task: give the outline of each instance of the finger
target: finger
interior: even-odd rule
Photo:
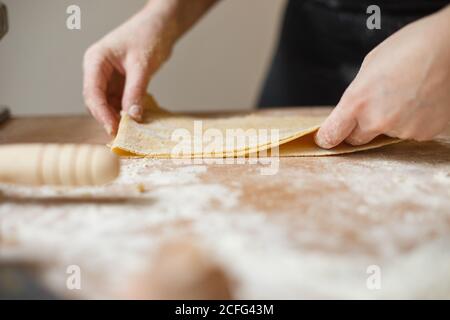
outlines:
[[[119,114],[122,108],[122,102],[123,94],[125,83],[125,77],[117,71],[114,71],[109,82],[108,86],[107,95],[108,103],[112,108],[113,106],[115,113]]]
[[[338,104],[338,105],[324,122],[315,137],[316,144],[322,148],[329,149],[335,147],[343,141],[348,137],[355,127],[357,123],[354,117],[353,113],[351,109],[347,107],[343,107],[342,104]]]
[[[359,125],[356,125],[356,126],[352,132],[345,140],[348,144],[355,146],[363,145],[370,142],[371,141],[380,134],[378,133],[366,131],[361,129]]]
[[[106,97],[104,91],[97,88],[90,88],[85,90],[85,102],[89,110],[94,118],[101,124],[102,124],[105,130],[109,135],[113,135],[116,133],[119,120],[118,113],[113,110],[106,102]]]
[[[108,80],[112,73],[112,67],[108,65],[102,57],[98,56],[91,56],[86,59],[84,65],[84,87],[83,92],[86,105],[96,120],[101,123],[109,134],[114,134],[116,130],[118,122],[118,115],[108,103],[106,93],[108,84]]]
[[[143,64],[136,63],[127,69],[127,71],[124,92],[123,98],[122,105],[123,110],[128,113],[129,116],[138,121],[141,120],[144,109],[142,102],[143,98],[146,94],[148,84],[150,76],[148,70]]]

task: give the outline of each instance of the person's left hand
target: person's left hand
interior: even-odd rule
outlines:
[[[316,142],[320,147],[329,149],[344,141],[353,145],[361,145],[369,142],[377,136],[383,134],[403,139],[412,139],[420,141],[429,140],[444,130],[450,121],[450,6],[437,13],[408,25],[387,39],[373,50],[365,59],[357,76],[345,92],[337,106],[323,124],[316,136]]]

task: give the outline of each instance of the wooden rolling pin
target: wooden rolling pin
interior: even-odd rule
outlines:
[[[120,169],[119,159],[106,148],[100,145],[77,144],[12,144],[8,145],[0,145],[0,182],[31,185],[87,186],[90,185],[101,185],[112,181],[118,176]]]

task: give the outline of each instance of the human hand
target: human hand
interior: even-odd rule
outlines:
[[[353,145],[361,145],[369,142],[377,136],[383,134],[403,139],[412,139],[420,141],[428,140],[443,131],[450,121],[450,6],[435,14],[410,24],[388,38],[367,55],[357,76],[347,89],[336,107],[324,123],[316,135],[316,143],[323,148],[331,148],[344,141]]]
[[[84,74],[84,84],[83,93],[86,105],[97,121],[101,123],[110,135],[114,135],[117,130],[121,109],[139,122],[143,112],[142,100],[145,95],[150,78],[169,57],[178,32],[175,18],[173,5],[176,1],[151,1],[144,9],[118,28],[93,45],[86,51],[83,64]]]

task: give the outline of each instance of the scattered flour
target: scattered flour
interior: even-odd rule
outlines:
[[[153,253],[163,241],[191,232],[201,239],[205,249],[223,265],[236,282],[235,294],[237,298],[255,299],[328,298],[450,298],[450,213],[448,199],[443,201],[442,195],[427,192],[434,185],[448,187],[450,179],[445,171],[434,169],[411,174],[418,167],[387,160],[374,161],[369,164],[345,164],[333,165],[333,158],[321,158],[319,163],[331,169],[319,176],[305,168],[281,171],[279,176],[267,178],[274,182],[291,177],[293,190],[309,190],[309,183],[323,179],[333,191],[346,186],[347,191],[330,193],[325,201],[308,205],[300,219],[292,220],[293,216],[284,211],[271,216],[264,214],[259,209],[240,205],[242,194],[242,183],[234,181],[228,184],[204,182],[202,176],[208,173],[208,166],[173,166],[165,160],[143,159],[124,161],[121,175],[115,183],[103,188],[56,189],[52,188],[29,188],[0,185],[3,199],[0,205],[0,241],[7,241],[1,246],[0,259],[16,260],[25,259],[51,265],[45,275],[46,282],[61,294],[69,294],[65,288],[67,265],[78,264],[83,271],[83,288],[78,295],[88,298],[111,298],[118,297],[130,276],[140,269],[151,267]],[[429,214],[410,213],[399,217],[390,212],[383,212],[385,207],[405,204],[428,205]],[[366,286],[368,265],[378,265],[382,272],[382,290],[369,290]],[[371,224],[359,224],[346,214],[348,210],[344,203],[348,195],[357,195],[359,199],[355,214],[363,221],[370,220]],[[385,177],[381,183],[374,177],[374,168]],[[424,185],[422,175],[430,174],[430,182]],[[138,192],[136,184],[144,184],[146,192]],[[324,222],[337,230],[322,229]],[[308,245],[326,248],[328,250],[316,250]],[[68,198],[68,202],[56,201],[61,197]],[[110,201],[116,197],[124,198],[119,201]],[[371,248],[372,252],[365,252],[363,248]],[[346,234],[354,235],[348,241]]]

